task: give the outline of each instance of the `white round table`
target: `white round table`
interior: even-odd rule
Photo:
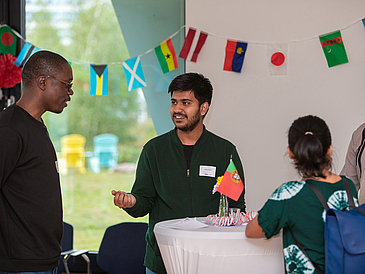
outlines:
[[[277,236],[269,240],[263,238],[257,239],[246,238],[245,233],[246,225],[235,227],[221,227],[209,226],[201,228],[189,228],[178,226],[183,219],[164,221],[156,224],[154,230],[161,253],[168,274],[205,273],[213,273],[226,274],[230,273],[269,274],[284,274],[284,263],[282,241],[282,237],[281,233]],[[196,218],[197,222],[204,223],[205,218]]]

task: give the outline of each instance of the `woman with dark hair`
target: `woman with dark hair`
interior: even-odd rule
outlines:
[[[268,239],[277,234],[283,229],[283,243],[286,273],[316,273],[313,263],[324,272],[325,259],[324,252],[324,232],[325,210],[315,194],[306,182],[310,182],[317,186],[325,197],[330,208],[341,210],[349,210],[348,201],[344,183],[345,177],[337,175],[331,172],[332,152],[331,135],[328,127],[324,121],[318,117],[310,115],[296,119],[291,126],[288,133],[288,153],[301,177],[302,181],[292,181],[285,183],[276,189],[254,219],[248,223],[245,236],[253,238],[265,237]],[[349,180],[354,197],[355,205],[357,205],[357,196],[354,184]],[[302,246],[305,252],[298,247],[294,237]]]

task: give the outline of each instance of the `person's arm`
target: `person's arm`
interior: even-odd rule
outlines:
[[[356,150],[359,142],[356,142],[355,137],[355,132],[354,132],[351,139],[346,156],[345,163],[343,168],[340,174],[349,177],[353,182],[355,186],[357,191],[359,190],[360,186],[359,178],[358,177],[356,167]],[[365,155],[361,156],[364,157],[364,156]]]
[[[12,129],[7,127],[2,127],[4,128],[0,128],[0,140],[1,138],[0,147],[0,190],[4,186],[9,176],[13,171],[18,163],[22,148],[22,143],[21,139],[19,135],[16,131]]]
[[[247,224],[245,234],[246,232],[246,237],[251,238],[260,238],[265,237],[265,235],[263,231],[258,222],[258,215],[257,213],[256,217]]]

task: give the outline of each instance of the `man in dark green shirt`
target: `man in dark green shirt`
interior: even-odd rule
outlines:
[[[232,157],[243,183],[244,177],[242,164],[234,144],[206,130],[203,120],[208,111],[212,96],[212,86],[209,80],[202,75],[195,73],[186,73],[175,78],[171,83],[168,91],[171,95],[171,103],[170,112],[175,128],[169,132],[150,140],[144,147],[139,159],[136,175],[136,179],[130,194],[120,191],[113,191],[115,205],[123,209],[133,217],[142,217],[149,213],[149,226],[146,237],[147,244],[145,262],[147,273],[166,273],[153,230],[156,223],[165,220],[189,217],[202,217],[219,212],[219,193],[211,194],[218,177],[223,175]],[[237,201],[229,200],[231,207],[239,208],[245,212],[244,190]]]

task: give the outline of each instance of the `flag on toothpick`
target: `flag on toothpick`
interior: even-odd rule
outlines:
[[[363,17],[362,22],[365,28],[365,17],[364,19]]]
[[[220,183],[217,191],[236,201],[238,200],[244,188],[244,187],[243,183],[233,162],[233,160],[231,160],[229,164],[221,182]]]
[[[189,30],[184,42],[183,46],[180,52],[179,57],[184,59],[187,60],[190,53],[190,50],[193,44],[195,44],[195,49],[192,54],[190,61],[195,62],[197,61],[197,58],[203,46],[204,45],[208,35],[207,33],[201,31],[198,39],[195,39],[196,30],[192,28],[189,28]]]
[[[319,38],[326,58],[327,60],[328,67],[331,67],[336,66],[342,64],[348,63],[348,59],[340,31],[337,31],[332,33],[320,36]]]
[[[28,42],[26,42],[18,56],[16,60],[15,62],[14,60],[14,64],[20,68],[23,68],[24,65],[31,55],[32,55],[36,52],[40,51],[41,49],[35,46]]]
[[[134,90],[138,88],[141,88],[146,86],[145,78],[143,72],[141,64],[140,58],[139,56],[134,58],[133,58],[123,62],[123,69],[125,74],[126,82],[127,80],[128,91]]]
[[[155,52],[161,67],[164,74],[168,72],[177,68],[178,68],[178,63],[176,53],[172,42],[170,38],[169,38],[163,42],[158,46],[155,48]]]
[[[228,71],[232,71],[240,73],[242,68],[245,55],[247,48],[247,43],[231,40],[227,40],[226,48],[226,52],[223,70]]]
[[[17,39],[15,34],[14,34],[12,30],[9,26],[4,25],[0,27],[0,54],[9,54],[9,53],[15,56],[16,52]]]
[[[287,59],[288,53],[288,44],[284,43],[286,44],[270,44],[267,46],[267,50],[269,65],[270,74],[273,75],[286,75],[287,73],[288,63]]]
[[[90,65],[90,85],[91,83],[90,91],[90,95],[108,95],[108,66],[106,65]]]

